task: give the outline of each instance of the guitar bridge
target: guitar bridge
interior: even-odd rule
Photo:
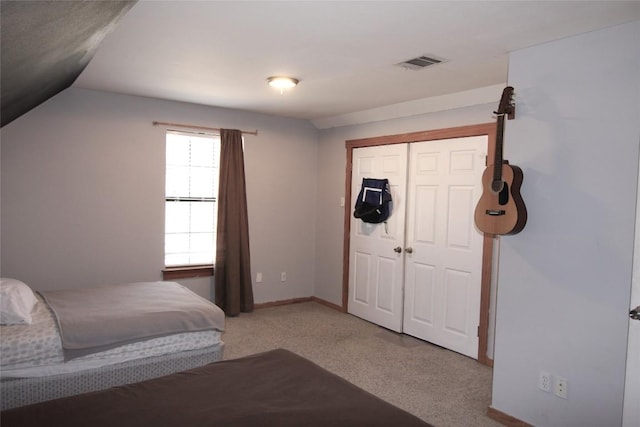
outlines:
[[[505,215],[505,210],[495,210],[489,209],[485,211],[486,214],[492,216],[500,216]]]

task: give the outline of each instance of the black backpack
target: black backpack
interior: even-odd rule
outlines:
[[[380,223],[385,222],[391,213],[391,206],[392,198],[389,189],[388,179],[383,179],[363,178],[361,188],[356,201],[354,212],[354,217],[368,223]]]

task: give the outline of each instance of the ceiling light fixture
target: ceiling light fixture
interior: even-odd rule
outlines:
[[[295,78],[283,76],[273,76],[267,78],[267,81],[270,86],[279,90],[280,90],[281,95],[285,89],[290,89],[296,86],[299,82],[299,80]]]

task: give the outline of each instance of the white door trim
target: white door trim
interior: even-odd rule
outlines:
[[[627,358],[625,382],[623,414],[623,427],[635,427],[640,425],[640,320],[635,320],[629,319],[629,326],[627,350]],[[632,287],[630,301],[630,310],[640,305],[640,194],[637,197],[635,236],[633,262]],[[640,193],[640,172],[639,174],[638,181],[638,188],[637,192]]]

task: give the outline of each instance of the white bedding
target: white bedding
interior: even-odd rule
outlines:
[[[220,343],[221,333],[217,331],[192,332],[173,335],[132,343],[102,352],[88,355],[64,362],[64,355],[56,321],[53,314],[40,295],[36,295],[38,302],[31,313],[33,322],[29,325],[0,326],[0,378],[36,377],[66,373],[109,365],[140,358],[208,347]]]

